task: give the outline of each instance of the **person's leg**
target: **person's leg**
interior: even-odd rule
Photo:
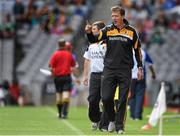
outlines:
[[[54,82],[56,90],[56,104],[58,112],[58,117],[61,118],[62,108],[62,90],[61,86],[62,86],[61,82],[61,78],[59,77],[55,77],[54,80]]]
[[[104,108],[102,101],[100,103],[101,108],[100,108],[102,113],[101,116],[99,124],[99,130],[104,131],[108,131],[109,119],[107,113]],[[102,86],[102,82],[103,74],[101,77],[101,88]],[[101,96],[102,98],[102,92],[101,94],[102,90],[103,89],[100,90]]]
[[[62,118],[67,118],[69,108],[70,98],[70,92],[68,90],[64,90],[66,91],[63,91],[62,96]]]
[[[115,129],[115,117],[114,100],[114,96],[117,84],[116,79],[114,73],[114,71],[106,68],[104,68],[103,75],[104,73],[104,77],[102,79],[102,92],[101,90],[102,96],[102,100],[104,107],[104,112],[106,112],[108,116],[109,120],[108,130],[109,132],[113,132]]]
[[[58,117],[61,118],[62,104],[62,94],[57,92],[56,95],[56,104],[58,112]]]
[[[125,69],[122,70],[117,72],[117,78],[120,92],[119,90],[119,101],[117,106],[116,119],[115,118],[116,122],[116,130],[119,134],[119,131],[124,131],[125,124],[126,118],[126,114],[128,98],[129,89],[131,82],[131,70],[125,70],[127,69],[123,70]]]
[[[115,117],[114,102],[114,97],[115,91],[117,84],[113,71],[106,68],[104,68],[103,75],[104,73],[104,77],[102,79],[102,100],[104,107],[105,113],[106,111],[109,118],[110,122],[114,122],[115,121]]]
[[[62,118],[65,118],[63,119],[67,118],[69,109],[70,97],[70,92],[72,85],[72,80],[70,75],[68,75],[63,77],[62,78],[63,85],[62,88],[63,91],[62,96],[62,105],[63,103],[62,110]]]
[[[130,109],[130,117],[133,119],[135,119],[135,107],[136,103],[135,99],[136,93],[137,83],[137,79],[133,79],[131,85],[131,90],[130,91],[131,93],[129,101]]]
[[[135,119],[140,120],[142,119],[143,106],[145,91],[145,80],[142,80],[138,81],[138,82],[136,94],[136,99],[135,97],[136,102],[135,111]]]
[[[92,122],[97,123],[100,121],[100,116],[101,116],[99,104],[101,98],[100,94],[101,80],[101,74],[94,74],[92,73],[90,77],[89,95],[88,97],[89,107],[88,112],[89,118]]]
[[[99,124],[99,130],[104,131],[108,131],[109,119],[107,114],[104,110],[104,107],[102,103],[102,112]]]

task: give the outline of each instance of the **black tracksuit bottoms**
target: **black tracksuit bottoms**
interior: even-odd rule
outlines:
[[[102,101],[104,106],[105,112],[107,112],[108,117],[110,121],[115,121],[116,129],[116,131],[123,129],[124,131],[124,127],[126,118],[127,98],[128,99],[129,88],[131,83],[131,68],[127,69],[110,69],[106,67],[104,67],[102,81]],[[114,104],[114,99],[115,91],[118,84],[119,88],[119,97],[117,103],[117,108],[115,113]]]
[[[89,106],[88,112],[89,118],[92,122],[99,122],[100,120],[101,114],[100,110],[99,103],[101,99],[101,77],[102,73],[91,73],[90,77],[89,90],[89,94],[88,98]]]

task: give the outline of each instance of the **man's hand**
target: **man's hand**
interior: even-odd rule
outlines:
[[[156,79],[156,75],[154,74],[152,74],[152,79],[155,80]]]
[[[139,67],[138,69],[138,73],[137,74],[138,80],[142,80],[143,78],[143,71],[142,67]]]
[[[87,33],[91,33],[92,31],[92,26],[87,19],[85,29],[86,34]]]
[[[152,79],[155,80],[156,79],[156,75],[153,65],[150,65],[149,68],[151,72],[152,76]]]
[[[81,84],[81,82],[79,78],[76,78],[72,81],[75,82],[76,85],[80,86]]]
[[[83,80],[83,84],[86,86],[88,86],[88,77],[84,77]]]
[[[55,77],[53,68],[49,65],[50,70],[52,74],[51,73],[51,77]]]

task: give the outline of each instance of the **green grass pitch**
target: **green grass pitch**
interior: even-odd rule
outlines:
[[[116,133],[102,132],[101,133],[98,129],[97,131],[92,131],[91,128],[91,123],[88,118],[87,113],[87,107],[71,107],[70,109],[69,118],[66,120],[62,119],[58,119],[56,116],[56,108],[52,106],[46,106],[44,107],[8,107],[0,108],[0,135],[82,135],[86,136],[87,135],[116,135]],[[144,125],[148,122],[148,118],[145,117],[150,114],[152,109],[146,108],[144,112],[144,119],[141,121],[134,121],[130,119],[128,114],[126,123],[126,127],[125,129],[126,133],[123,135],[158,135],[158,125],[154,128],[148,131],[142,131],[141,128]],[[163,135],[180,135],[180,118],[171,118],[167,119],[163,119]],[[174,113],[166,113],[166,115],[170,115]]]

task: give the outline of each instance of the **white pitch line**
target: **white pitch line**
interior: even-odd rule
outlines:
[[[166,118],[180,118],[180,114],[176,115],[164,115],[161,117]],[[147,115],[147,118],[150,118],[150,115]]]
[[[66,120],[62,120],[62,122],[72,130],[75,132],[77,133],[75,134],[78,134],[80,136],[86,136],[83,132],[74,126],[69,122]],[[56,115],[56,112],[51,108],[47,108],[50,112]]]

